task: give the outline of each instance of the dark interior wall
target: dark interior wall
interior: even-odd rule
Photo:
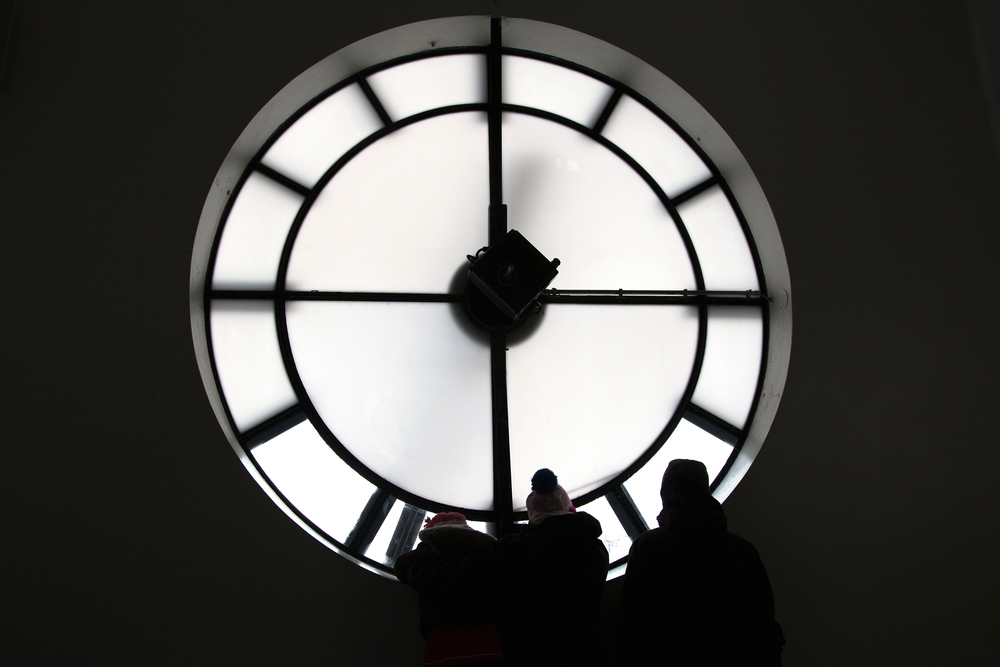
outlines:
[[[216,170],[247,121],[289,80],[323,57],[366,35],[423,18],[492,12],[559,23],[617,44],[660,69],[698,99],[731,135],[755,171],[775,213],[790,265],[795,316],[791,369],[782,404],[761,455],[726,505],[732,529],[755,542],[769,569],[787,642],[785,665],[997,664],[1000,590],[996,429],[998,355],[995,338],[1000,169],[965,5],[953,2],[894,3],[412,2],[66,3],[22,0],[7,76],[0,86],[0,206],[6,291],[3,424],[0,661],[6,664],[419,664],[415,598],[403,587],[353,566],[315,542],[271,503],[234,456],[205,398],[191,346],[187,291],[190,254],[200,210]]]

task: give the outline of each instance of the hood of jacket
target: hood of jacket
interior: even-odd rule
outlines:
[[[599,538],[602,533],[601,523],[594,517],[586,512],[579,511],[573,514],[557,515],[549,516],[539,523],[528,527],[528,533],[552,539],[580,541],[591,541]]]

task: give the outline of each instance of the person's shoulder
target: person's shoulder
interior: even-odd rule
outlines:
[[[725,539],[730,546],[730,548],[736,551],[757,556],[758,553],[756,547],[748,540],[734,533],[727,531]]]
[[[545,526],[547,531],[580,539],[598,539],[603,531],[600,520],[586,512],[580,511],[575,513],[549,517],[538,526]]]
[[[395,562],[393,569],[396,576],[402,583],[407,583],[410,578],[411,571],[420,563],[436,558],[436,555],[428,545],[421,543],[413,550],[399,556]]]
[[[632,550],[638,549],[640,550],[654,548],[670,538],[669,532],[664,528],[658,527],[646,531],[639,536],[632,544]]]

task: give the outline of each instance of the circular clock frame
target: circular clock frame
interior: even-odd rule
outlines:
[[[292,360],[285,308],[288,303],[325,298],[314,293],[293,293],[284,286],[292,249],[309,207],[337,169],[309,188],[266,166],[261,159],[285,130],[326,97],[356,82],[377,107],[386,127],[348,150],[348,159],[398,128],[441,115],[433,112],[392,122],[367,85],[367,77],[392,66],[445,55],[481,53],[492,70],[486,81],[496,85],[483,105],[467,105],[490,116],[491,134],[502,113],[521,113],[564,125],[601,143],[644,176],[686,235],[675,208],[711,187],[723,192],[736,215],[751,251],[759,289],[745,294],[707,290],[689,240],[685,237],[693,264],[697,289],[659,292],[619,290],[616,295],[593,290],[552,290],[539,297],[542,308],[551,303],[588,303],[685,304],[699,309],[699,338],[694,375],[678,406],[658,437],[625,469],[573,499],[579,507],[606,496],[631,539],[648,525],[631,500],[624,483],[653,459],[683,417],[732,445],[731,453],[712,483],[714,496],[723,501],[744,476],[759,451],[777,410],[787,373],[791,338],[790,285],[786,260],[774,218],[755,176],[729,137],[698,103],[660,72],[614,46],[566,28],[529,20],[455,17],[410,24],[366,38],[331,55],[293,80],[262,109],[242,133],[221,167],[204,205],[194,245],[190,286],[191,322],[197,359],[209,399],[226,436],[248,471],[286,514],[328,547],[368,569],[391,577],[391,563],[365,554],[394,504],[399,515],[395,533],[413,533],[424,511],[459,510],[498,533],[523,517],[510,500],[509,434],[498,432],[494,417],[494,451],[507,447],[507,455],[494,455],[494,506],[484,511],[431,500],[386,480],[341,443],[311,402]],[[249,428],[238,429],[222,388],[212,344],[211,303],[242,299],[273,303],[283,358],[298,400],[294,406]],[[254,448],[307,420],[335,453],[375,488],[347,538],[335,539],[283,494],[252,454]],[[286,240],[274,290],[225,291],[213,286],[212,276],[225,223],[240,190],[253,172],[261,173],[307,198]],[[711,305],[737,305],[761,310],[763,330],[760,370],[753,401],[745,425],[738,428],[693,405],[691,399],[705,346],[706,312]],[[643,104],[682,137],[709,169],[711,177],[670,198],[632,157],[599,133],[622,96]],[[498,93],[500,58],[515,55],[555,64],[583,73],[612,87],[614,95],[594,127],[586,127],[547,111],[503,104]],[[501,385],[506,430],[506,374],[502,359],[505,339],[492,332],[493,412],[497,413],[497,382]],[[499,181],[491,177],[490,205],[502,205]],[[490,228],[490,246],[508,227]],[[609,576],[618,572],[626,561],[613,561]],[[412,545],[412,535],[391,535]]]

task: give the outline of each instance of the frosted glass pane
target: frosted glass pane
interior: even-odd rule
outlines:
[[[556,123],[518,113],[503,114],[504,159],[503,170],[504,201],[508,203],[508,227],[519,231],[548,258],[560,258],[559,274],[551,286],[566,289],[696,289],[693,273],[681,236],[668,212],[643,179],[615,154],[582,134]]]
[[[356,156],[324,188],[305,218],[291,256],[287,282],[290,289],[345,291],[448,292],[457,271],[467,274],[467,256],[488,243],[488,185],[487,126],[486,113],[470,112],[437,117],[407,126],[379,140]]]
[[[254,171],[246,180],[227,218],[217,253],[212,282],[214,289],[274,289],[279,261],[289,229],[304,199],[301,195]]]
[[[601,538],[609,552],[609,562],[613,562],[618,559],[627,556],[631,545],[631,541],[606,498],[602,496],[584,506],[578,508],[578,510],[587,512],[599,520],[603,530]]]
[[[611,96],[613,91],[610,86],[587,75],[564,67],[529,58],[514,56],[502,56],[502,72],[503,102],[549,111],[589,127],[593,127]]]
[[[673,415],[688,382],[694,359],[698,331],[697,310],[692,307],[575,305],[548,304],[536,332],[521,343],[510,342],[507,360],[513,502],[515,509],[523,509],[533,472],[543,467],[552,468],[571,497],[579,496],[617,475],[649,447]]]
[[[383,70],[367,78],[369,85],[393,122],[424,111],[452,105],[480,103],[486,103],[486,57],[479,54],[462,54],[421,59]]]
[[[645,466],[628,479],[624,485],[650,529],[658,527],[656,519],[662,508],[659,492],[663,474],[671,460],[678,459],[701,460],[706,466],[710,482],[716,478],[732,452],[731,446],[683,418],[667,441]]]
[[[383,523],[372,542],[369,546],[364,555],[376,562],[383,563],[387,563],[387,558],[386,554],[392,537],[405,505],[402,501],[396,500],[390,510]]]
[[[213,300],[210,307],[211,336],[215,362],[224,396],[238,430],[243,432],[295,404],[297,399],[286,374],[279,348],[274,317],[274,307],[272,302]]]
[[[266,153],[261,162],[265,165],[308,187],[312,187],[338,158],[363,139],[384,126],[376,112],[357,84],[352,84],[331,95],[307,112],[282,134]]]
[[[721,188],[716,186],[681,204],[677,209],[691,237],[696,250],[704,277],[706,290],[758,290],[759,286],[750,247],[735,212]]]
[[[668,197],[672,197],[711,177],[711,172],[700,158],[674,130],[646,107],[628,95],[623,95],[613,111],[602,133],[606,137],[635,159],[658,183]]]
[[[693,403],[738,428],[743,429],[755,396],[760,368],[763,338],[763,320],[761,310],[756,307],[709,307],[705,357],[697,385],[692,398]]]
[[[304,386],[323,420],[343,444],[366,466],[392,483],[421,496],[447,504],[474,509],[492,509],[492,433],[489,341],[485,334],[469,331],[460,305],[436,303],[300,302],[288,304],[287,319],[292,352]]]
[[[342,461],[325,442],[309,421],[305,421],[252,450],[252,454],[274,486],[304,515],[332,538],[344,543],[376,488]]]

